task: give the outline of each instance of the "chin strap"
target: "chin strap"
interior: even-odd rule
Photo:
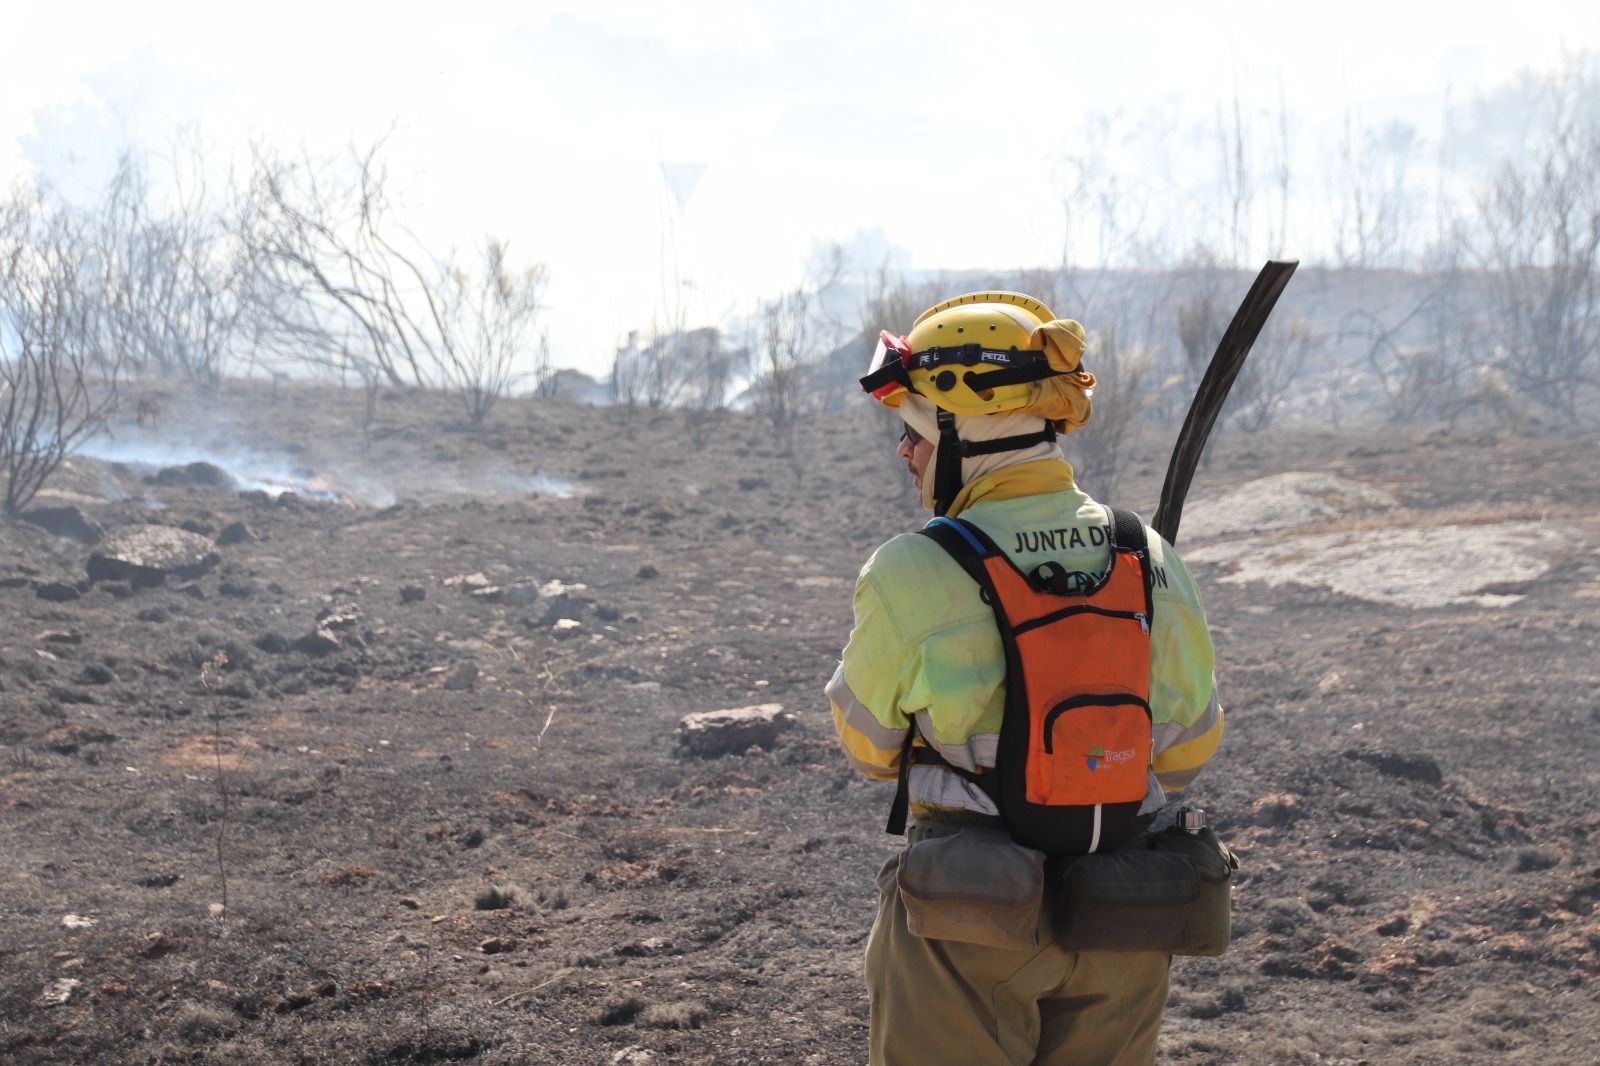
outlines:
[[[934,512],[935,516],[944,516],[961,488],[962,442],[957,434],[954,415],[943,409],[937,409],[937,422],[939,435],[934,462],[934,490],[933,494]]]
[[[934,461],[934,515],[943,518],[963,486],[962,462],[965,458],[1030,448],[1038,444],[1054,441],[1057,437],[1056,427],[1050,421],[1039,431],[983,441],[964,441],[957,435],[954,414],[940,408],[936,413],[939,435]]]

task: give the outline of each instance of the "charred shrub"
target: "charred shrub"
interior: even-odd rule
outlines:
[[[480,889],[474,900],[475,910],[486,911],[508,909],[513,907],[519,902],[519,891],[513,886],[502,886],[490,885]]]
[[[648,1005],[644,1000],[636,996],[630,996],[612,1001],[603,1006],[596,1020],[599,1025],[612,1026],[629,1024],[639,1017],[646,1009]]]

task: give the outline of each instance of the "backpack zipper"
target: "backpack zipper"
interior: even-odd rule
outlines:
[[[1047,625],[1077,614],[1090,613],[1106,617],[1118,618],[1138,622],[1143,633],[1149,634],[1149,617],[1143,612],[1119,611],[1087,605],[1074,605],[1013,625],[1013,633],[1019,635],[1032,629]]]

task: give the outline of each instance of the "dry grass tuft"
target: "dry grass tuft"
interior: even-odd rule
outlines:
[[[323,883],[332,886],[350,888],[361,886],[367,883],[377,876],[376,871],[364,864],[355,864],[329,872],[322,879]]]
[[[519,902],[520,892],[513,886],[503,886],[487,885],[477,893],[474,902],[474,909],[482,911],[510,909]]]
[[[667,1029],[700,1029],[708,1019],[708,1011],[704,1004],[696,1001],[677,1001],[679,1002],[653,1004],[646,1008],[638,1019],[638,1024],[645,1027]]]

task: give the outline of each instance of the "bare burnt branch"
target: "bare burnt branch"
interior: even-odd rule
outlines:
[[[0,478],[4,479],[3,511],[12,516],[23,510],[71,452],[104,425],[117,404],[122,355],[103,348],[103,302],[98,288],[87,221],[32,194],[18,193],[0,211]]]

